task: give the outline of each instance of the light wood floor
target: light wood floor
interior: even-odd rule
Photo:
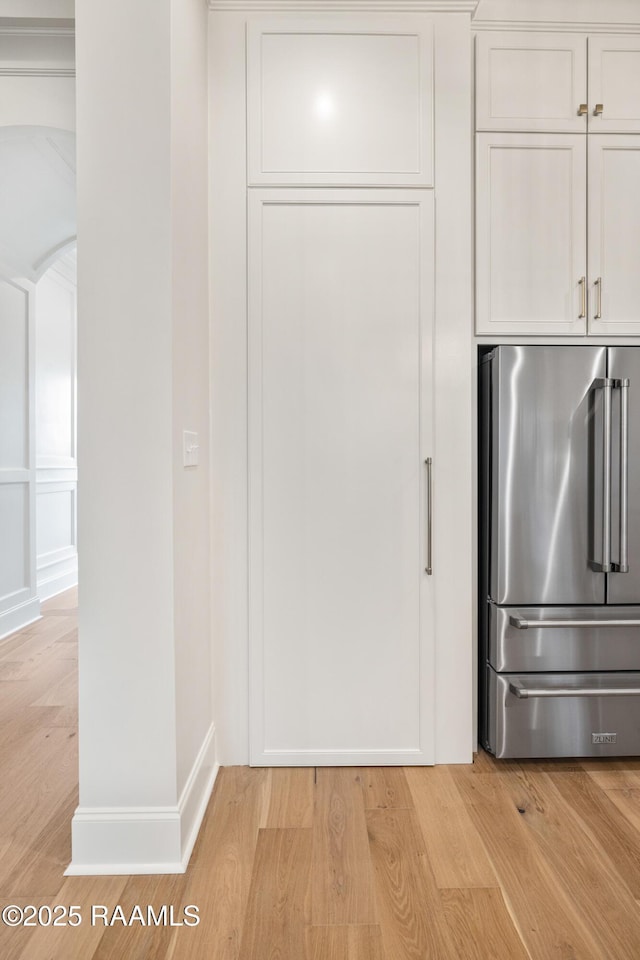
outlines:
[[[483,753],[468,767],[343,769],[251,769],[240,767],[222,769],[187,874],[168,877],[63,878],[70,855],[69,824],[76,802],[76,661],[75,594],[71,591],[45,604],[44,618],[0,646],[0,905],[79,905],[84,921],[78,928],[0,928],[1,960],[399,960],[584,960],[639,960],[640,948],[640,760],[577,762],[496,762]],[[135,905],[173,906],[176,923],[186,905],[197,905],[202,922],[196,927],[90,926],[90,905],[105,904],[110,915],[118,903],[128,917]]]

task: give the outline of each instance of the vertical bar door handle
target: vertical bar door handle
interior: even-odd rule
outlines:
[[[617,382],[621,392],[620,423],[620,471],[619,486],[620,490],[619,545],[620,553],[617,571],[621,573],[627,573],[629,569],[628,560],[628,462],[629,440],[629,413],[628,398],[630,381],[626,378]]]
[[[603,430],[603,492],[602,543],[602,572],[610,572],[611,568],[611,431],[612,409],[612,379],[606,378],[603,383],[604,401],[603,417],[604,421]]]
[[[580,312],[578,316],[579,319],[585,318],[586,314],[586,277],[584,276],[579,279],[580,293]]]
[[[612,419],[612,389],[620,382],[610,378],[599,378],[593,381],[592,388],[603,390],[602,476],[602,496],[603,500],[601,521],[602,543],[602,553],[600,562],[595,558],[590,564],[594,570],[608,574],[614,568],[611,563],[611,478],[612,474],[611,451]],[[594,528],[598,522],[598,518],[594,518]]]
[[[594,286],[596,287],[597,295],[597,303],[596,310],[594,314],[594,319],[599,320],[602,316],[602,278],[600,277],[595,280]]]
[[[425,460],[427,483],[427,530],[426,553],[426,562],[425,571],[427,575],[432,575],[432,458],[430,457]]]

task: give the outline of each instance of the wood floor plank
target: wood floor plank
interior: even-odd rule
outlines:
[[[640,788],[640,758],[621,758],[619,759],[595,760],[583,760],[581,766],[601,789],[605,790],[631,788]]]
[[[451,957],[459,957],[465,960],[529,960],[529,954],[524,945],[507,909],[500,890],[495,888],[467,888],[440,891],[445,921],[451,946]]]
[[[572,958],[583,960],[602,960],[602,955],[581,915],[573,906],[570,895],[564,891],[561,882],[549,867],[536,845],[531,843],[521,813],[503,789],[504,775],[472,773],[472,768],[460,766],[452,769],[452,776],[487,851],[511,913],[517,917],[519,930],[532,960],[566,960]]]
[[[56,902],[65,905],[78,905],[84,921],[77,927],[38,927],[16,956],[18,960],[91,960],[106,929],[102,924],[91,925],[90,919],[92,906],[98,904],[104,905],[111,909],[118,903],[127,882],[127,877],[70,877],[65,880],[56,896]]]
[[[378,925],[371,925],[361,924],[354,925],[311,927],[307,931],[307,950],[308,960],[385,960],[380,929]]]
[[[40,902],[55,897],[64,880],[64,872],[71,860],[71,820],[78,803],[78,792],[75,785],[67,796],[55,809],[40,831],[33,834],[28,846],[21,846],[20,858],[11,872],[1,884],[4,896],[19,897],[31,895]],[[4,861],[9,862],[9,850]]]
[[[220,770],[209,806],[189,866],[185,902],[199,906],[201,919],[196,936],[185,937],[186,931],[175,931],[168,957],[175,960],[238,960],[242,927],[244,921],[267,782],[267,770],[242,767],[228,767]]]
[[[481,839],[472,822],[453,780],[450,770],[445,766],[428,768],[408,768],[406,774],[431,865],[438,888],[491,887],[499,886],[497,878]]]
[[[361,783],[364,795],[364,805],[366,810],[375,809],[391,809],[412,808],[413,801],[405,774],[405,768],[392,766],[389,767],[362,768],[357,776]]]
[[[269,771],[269,800],[267,816],[263,825],[267,827],[290,827],[311,828],[313,819],[314,785],[315,769],[308,768],[274,768]]]
[[[519,810],[522,823],[529,838],[540,851],[564,890],[570,892],[571,898],[594,942],[599,945],[601,957],[629,957],[640,956],[640,918],[633,898],[605,851],[594,843],[573,815],[548,774],[533,775],[528,769],[503,775],[501,780],[515,808]]]
[[[430,872],[426,851],[414,811],[403,809],[366,811],[367,825],[375,873],[376,895],[385,957],[389,960],[437,960],[448,955],[442,929],[441,905],[434,879]]]
[[[574,773],[564,773],[551,776],[554,787],[563,797],[571,814],[579,817],[592,842],[604,852],[635,898],[640,898],[640,834],[607,793],[597,786],[585,771]],[[636,808],[640,816],[640,808]]]
[[[239,956],[239,960],[306,960],[306,929],[310,918],[309,896],[312,844],[311,830],[307,828],[272,828],[260,830]]]
[[[135,921],[128,926],[118,923],[108,926],[104,931],[91,960],[167,960],[174,938],[178,936],[187,943],[197,937],[197,927],[185,926],[177,927],[184,922],[185,890],[188,881],[185,874],[169,876],[135,876],[127,879],[125,887],[118,899],[124,917],[131,917],[136,906],[140,908],[142,917],[154,924],[154,916],[162,922],[145,928]],[[147,911],[150,906],[154,910],[152,915]]]
[[[321,768],[317,770],[313,830],[312,919],[313,925],[338,924],[373,924],[377,923],[372,868],[364,806],[363,793],[358,778],[358,771],[350,768]]]
[[[624,788],[605,791],[608,798],[624,816],[636,832],[640,832],[640,788]]]

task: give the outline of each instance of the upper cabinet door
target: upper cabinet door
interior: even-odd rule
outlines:
[[[607,132],[611,133],[640,132],[640,35],[596,35],[589,38],[589,129],[593,132]]]
[[[433,185],[433,41],[430,21],[414,18],[390,21],[372,20],[280,20],[248,25],[248,179],[250,185]]]
[[[581,35],[526,32],[480,32],[476,39],[476,130],[572,132],[586,132],[587,88],[586,39]]]
[[[477,334],[584,334],[586,330],[586,137],[582,135],[486,133],[477,135],[476,298]]]
[[[638,254],[640,250],[640,137],[635,135],[623,136],[594,135],[589,137],[589,276],[591,285],[589,331],[594,334],[615,335],[640,335],[640,270],[638,266]]]

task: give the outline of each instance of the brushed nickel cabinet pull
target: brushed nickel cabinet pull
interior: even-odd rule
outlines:
[[[602,278],[600,277],[595,280],[594,285],[597,291],[597,304],[596,311],[594,314],[594,319],[601,319],[602,313]]]
[[[586,277],[584,276],[579,279],[579,285],[581,289],[581,307],[580,312],[578,318],[580,319],[585,318],[586,314]]]
[[[425,460],[425,464],[427,469],[427,560],[425,568],[426,575],[432,575],[432,458],[430,457]]]

